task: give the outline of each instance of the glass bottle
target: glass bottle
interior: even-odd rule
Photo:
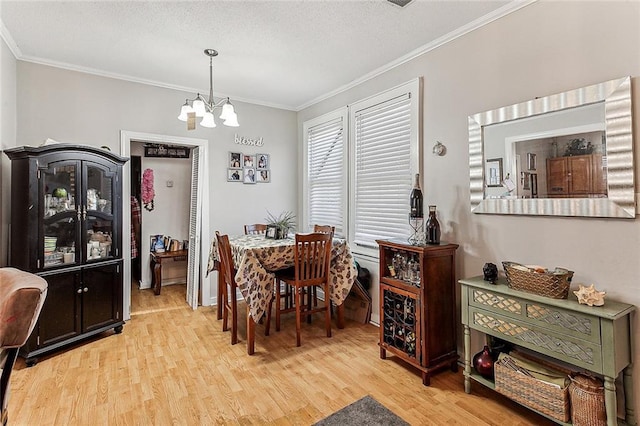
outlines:
[[[436,217],[436,206],[431,205],[433,206],[429,206],[429,215],[426,224],[426,244],[440,244],[440,226],[438,221]]]
[[[415,182],[412,190],[410,194],[410,218],[423,218],[423,195],[420,186],[419,178],[419,174],[415,174]]]

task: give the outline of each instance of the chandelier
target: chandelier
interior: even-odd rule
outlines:
[[[212,63],[213,57],[217,56],[218,52],[213,49],[205,49],[204,52],[210,58],[210,89],[208,102],[199,92],[194,99],[187,99],[181,109],[178,119],[187,122],[187,130],[194,130],[196,117],[201,118],[200,125],[209,128],[214,128],[216,125],[213,113],[216,108],[221,108],[221,113],[219,118],[223,120],[224,125],[232,127],[238,127],[239,125],[234,108],[228,97],[216,101],[213,96],[213,70]]]

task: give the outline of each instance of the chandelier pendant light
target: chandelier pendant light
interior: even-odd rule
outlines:
[[[210,86],[209,99],[205,100],[198,92],[194,99],[186,99],[184,105],[182,105],[178,119],[187,122],[187,130],[194,130],[196,126],[196,118],[201,118],[200,125],[204,127],[211,128],[216,127],[215,119],[213,114],[215,109],[221,109],[221,113],[219,117],[223,122],[224,125],[232,127],[238,127],[239,125],[234,108],[228,97],[223,98],[216,102],[213,95],[213,68],[212,63],[213,57],[217,56],[218,52],[213,49],[205,49],[204,52],[210,58]]]

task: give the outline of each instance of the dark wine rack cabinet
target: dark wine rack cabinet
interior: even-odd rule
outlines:
[[[389,352],[421,370],[423,384],[429,386],[431,373],[449,366],[453,371],[457,371],[457,362],[455,300],[455,251],[459,245],[444,243],[437,245],[411,245],[399,240],[378,240],[380,255],[380,357],[384,360]]]

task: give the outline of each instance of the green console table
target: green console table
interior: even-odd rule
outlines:
[[[602,307],[591,307],[579,304],[571,291],[568,299],[554,299],[511,289],[502,277],[496,284],[490,284],[481,276],[461,280],[461,311],[464,330],[464,363],[465,393],[471,393],[471,379],[494,389],[493,382],[484,378],[471,369],[470,332],[471,328],[582,369],[604,377],[605,401],[608,426],[617,425],[617,409],[615,379],[624,369],[623,377],[626,411],[625,422],[629,425],[636,425],[633,396],[631,353],[631,313],[636,309],[633,305],[607,300]]]

